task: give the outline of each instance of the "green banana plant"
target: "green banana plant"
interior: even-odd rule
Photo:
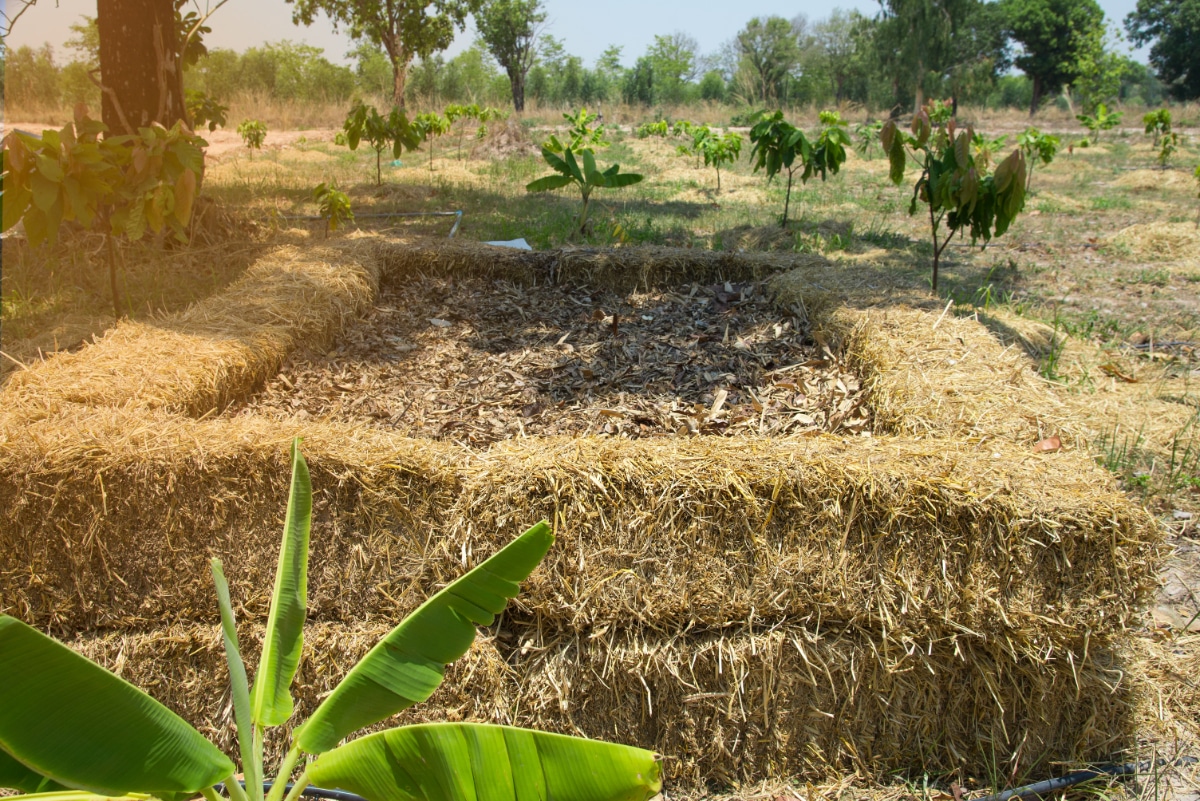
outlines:
[[[219,801],[216,785],[223,783],[233,801],[264,801],[263,740],[266,729],[286,723],[294,714],[291,690],[303,646],[312,493],[308,470],[296,440],[291,447],[292,478],[283,539],[258,672],[251,686],[241,655],[230,596],[220,560],[213,559],[212,568],[231,683],[234,718],[246,789],[235,778],[235,763],[182,718],[129,683],[12,616],[0,615],[0,787],[28,794],[11,797],[31,801],[147,801],[179,801],[201,795],[208,801]],[[433,596],[396,627],[355,666],[306,722],[296,727],[266,801],[280,801],[295,769],[300,768],[286,800],[296,801],[311,782],[341,787],[373,801],[449,801],[487,797],[498,799],[551,798],[563,801],[645,801],[661,789],[660,759],[654,753],[634,747],[496,725],[464,723],[419,724],[388,729],[341,744],[349,736],[429,697],[443,680],[445,666],[468,651],[479,625],[490,625],[549,550],[554,538],[544,520]]]
[[[530,192],[548,191],[565,187],[573,183],[579,188],[582,198],[582,206],[578,223],[578,232],[586,236],[591,192],[599,188],[619,188],[635,184],[643,180],[642,174],[619,172],[619,164],[614,164],[603,171],[598,170],[593,152],[587,148],[579,152],[583,162],[582,170],[571,147],[563,148],[561,157],[544,145],[542,151],[543,158],[557,173],[540,178],[527,184],[526,189]]]

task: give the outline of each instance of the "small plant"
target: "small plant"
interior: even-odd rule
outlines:
[[[193,128],[197,130],[206,126],[211,133],[218,127],[226,126],[228,108],[208,96],[205,92],[196,90],[185,90],[185,103]]]
[[[900,130],[893,121],[888,121],[881,131],[881,143],[890,160],[890,179],[898,186],[903,180],[909,150],[921,171],[913,190],[909,213],[915,214],[920,203],[928,209],[933,247],[932,290],[937,291],[940,255],[956,235],[969,230],[973,244],[982,238],[985,243],[1005,233],[1024,205],[1027,170],[1024,156],[1020,149],[1015,150],[989,175],[976,161],[971,149],[974,133],[970,127],[959,131],[947,105],[933,101],[914,116],[910,135]],[[939,233],[944,222],[949,231],[939,242]]]
[[[202,147],[208,144],[177,122],[170,130],[156,124],[139,129],[136,135],[104,136],[107,126],[89,117],[82,103],[75,108],[74,119],[60,130],[45,130],[40,138],[16,130],[4,138],[3,231],[23,222],[30,244],[57,243],[61,224],[72,221],[86,228],[98,227],[104,234],[115,317],[123,315],[118,288],[116,237],[138,242],[148,233],[159,234],[169,230],[178,241],[187,242],[187,229],[204,164]]]
[[[542,145],[543,149],[548,149],[553,153],[561,154],[568,149],[577,154],[581,154],[586,151],[590,152],[607,147],[612,143],[605,139],[605,128],[602,123],[592,128],[592,123],[600,122],[600,115],[589,114],[586,109],[581,109],[574,114],[564,113],[563,117],[571,124],[567,134],[568,140],[565,144],[552,134]]]
[[[338,190],[335,183],[331,184],[322,181],[314,190],[313,198],[318,204],[320,216],[325,220],[325,236],[328,237],[329,233],[354,221],[354,217],[349,198],[345,193]]]
[[[985,171],[990,167],[995,154],[1001,150],[1006,144],[1008,137],[1004,135],[990,140],[978,133],[974,133],[972,137],[972,144],[975,156]]]
[[[444,116],[431,111],[417,115],[414,121],[415,126],[429,146],[429,162],[430,172],[433,173],[434,145],[434,140],[450,132],[451,128],[451,121]]]
[[[1158,147],[1163,136],[1171,132],[1172,128],[1170,111],[1166,108],[1146,113],[1143,118],[1145,129],[1145,135],[1153,135],[1153,146]]]
[[[347,145],[353,151],[365,139],[376,153],[377,185],[381,185],[381,154],[390,147],[394,158],[398,158],[404,150],[412,151],[419,147],[422,139],[422,133],[419,128],[409,123],[405,114],[395,106],[387,117],[381,116],[375,108],[359,101],[352,108],[343,124],[343,131],[336,140]]]
[[[1084,114],[1076,115],[1076,119],[1081,122],[1090,134],[1089,144],[1097,144],[1100,132],[1112,129],[1118,125],[1123,117],[1123,113],[1118,111],[1109,111],[1106,105],[1102,103],[1097,106],[1094,115]]]
[[[482,107],[473,103],[468,105],[458,104],[450,104],[444,110],[443,115],[450,125],[451,129],[457,128],[458,134],[458,142],[457,147],[460,158],[466,157],[463,151],[463,141],[466,131],[473,121],[478,122],[475,133],[475,139],[480,140],[487,137],[487,122],[503,117],[502,111],[492,107]]]
[[[697,144],[706,166],[715,167],[717,179],[717,192],[721,190],[720,170],[723,165],[736,162],[739,158],[744,138],[737,132],[728,132],[722,135],[717,135],[711,132]]]
[[[879,148],[879,133],[883,126],[883,122],[856,124],[854,131],[855,142],[854,149],[865,159],[870,161],[873,156],[873,151]]]
[[[657,137],[664,138],[668,136],[670,132],[670,124],[664,119],[656,122],[648,123],[644,123],[637,128],[635,132],[635,136],[640,139],[651,137]]]
[[[467,653],[479,625],[490,625],[552,546],[554,537],[544,520],[426,601],[359,661],[307,719],[292,729],[287,749],[269,792],[264,793],[263,740],[268,729],[286,724],[295,710],[291,690],[301,659],[305,621],[312,493],[307,465],[293,442],[291,486],[281,549],[257,674],[251,685],[243,660],[228,586],[220,559],[211,562],[231,687],[231,704],[246,787],[238,783],[235,763],[188,723],[137,688],[14,617],[0,614],[0,787],[32,793],[73,787],[86,792],[60,794],[59,801],[182,799],[202,794],[207,801],[219,801],[215,785],[222,781],[232,801],[298,800],[310,782],[374,798],[550,798],[566,801],[644,801],[662,789],[657,755],[634,747],[507,726],[469,723],[431,723],[390,728],[338,745],[348,736],[428,698],[442,682],[446,665]],[[304,754],[316,757],[302,766],[292,785],[292,774]]]
[[[1029,191],[1035,166],[1038,161],[1046,165],[1050,164],[1054,158],[1061,143],[1060,138],[1052,134],[1042,133],[1038,128],[1031,126],[1018,136],[1017,143],[1025,157],[1027,164],[1026,190]]]
[[[254,151],[262,148],[268,130],[265,124],[258,120],[245,120],[238,125],[236,130],[249,150],[252,158]]]
[[[543,145],[542,154],[545,161],[557,174],[548,175],[527,184],[526,189],[530,192],[550,191],[575,184],[581,192],[582,206],[578,221],[578,230],[581,235],[586,235],[588,221],[590,198],[593,191],[600,188],[621,188],[643,181],[643,175],[619,172],[619,164],[614,164],[603,171],[598,170],[592,150],[584,149],[580,154],[583,164],[581,169],[573,150],[568,147],[559,155]]]
[[[824,182],[829,172],[836,174],[846,159],[845,147],[851,143],[843,123],[837,112],[821,112],[820,119],[823,128],[813,143],[802,132],[784,120],[782,111],[777,111],[772,115],[762,119],[751,129],[750,138],[754,146],[751,152],[755,172],[764,168],[769,182],[784,169],[787,173],[788,179],[781,225],[786,228],[792,187],[797,171],[802,182],[806,183],[814,175],[819,175]]]

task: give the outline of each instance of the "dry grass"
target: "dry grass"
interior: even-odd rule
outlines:
[[[1116,233],[1110,240],[1112,244],[1128,248],[1133,255],[1152,260],[1171,260],[1184,259],[1200,265],[1200,232],[1193,223],[1156,222],[1130,226]]]

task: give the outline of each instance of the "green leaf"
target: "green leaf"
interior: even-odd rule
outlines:
[[[281,548],[261,658],[252,693],[252,719],[257,725],[274,726],[283,724],[292,715],[293,705],[290,688],[300,661],[307,600],[307,569],[312,497],[309,470],[299,450],[299,439],[294,439],[291,447],[292,477]]]
[[[543,158],[551,168],[569,177],[569,170],[565,161],[554,152],[543,146],[542,151]]]
[[[0,614],[0,747],[31,769],[63,785],[113,797],[134,791],[155,794],[194,793],[234,773],[234,764],[185,721],[135,687],[15,618]]]
[[[640,174],[628,173],[624,173],[605,177],[605,181],[603,185],[608,188],[619,188],[635,184],[643,180],[644,176]]]
[[[61,789],[61,785],[57,784],[38,773],[31,770],[0,748],[0,789],[7,789],[18,790],[24,793],[33,793]]]
[[[357,664],[295,734],[295,740],[307,753],[318,754],[329,750],[347,735],[428,698],[443,680],[445,665],[464,655],[474,640],[477,625],[490,625],[496,616],[519,591],[519,585],[543,559],[554,538],[545,520],[532,527],[493,556],[433,596],[396,627]]]
[[[601,186],[605,185],[603,176],[598,171],[594,155],[589,149],[582,152],[584,175],[587,183],[595,184]]]
[[[11,797],[5,801],[52,801],[145,801],[151,797],[141,793],[131,793],[115,797],[82,791],[62,790],[50,790],[31,794]]]
[[[241,655],[228,585],[220,559],[213,558],[210,563],[217,595],[222,627],[223,642],[230,674],[231,695],[240,754],[245,772],[245,780],[253,797],[257,797],[254,788],[261,787],[261,754],[255,752],[247,674]]]
[[[450,801],[473,798],[482,801],[523,801],[527,799],[552,799],[556,801],[645,801],[661,790],[661,765],[653,752],[633,747],[569,736],[487,724],[441,723],[408,726],[386,730],[354,741],[321,756],[307,767],[308,777],[315,784],[346,789],[373,801]]]
[[[527,192],[536,192],[547,191],[561,188],[569,185],[573,183],[573,179],[565,175],[550,175],[536,180],[526,185]]]
[[[5,182],[11,185],[5,185],[0,208],[2,215],[2,230],[7,231],[18,223],[25,214],[32,200],[32,193],[24,186],[12,185],[10,181]]]
[[[60,183],[46,177],[39,171],[33,173],[31,177],[32,199],[33,205],[44,212],[48,212],[59,199],[59,193]]]
[[[587,183],[570,148],[563,151],[563,160],[566,165],[568,173],[577,181],[581,184]]]

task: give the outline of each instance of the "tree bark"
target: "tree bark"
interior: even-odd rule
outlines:
[[[1039,106],[1044,91],[1041,80],[1038,76],[1034,76],[1032,83],[1032,94],[1030,112],[1030,118],[1034,116]]]
[[[509,70],[509,75],[515,112],[523,112],[525,103],[525,75],[521,73],[519,69]]]
[[[136,129],[157,122],[167,127],[180,120],[187,121],[183,95],[173,0],[97,0],[100,69],[102,88],[101,118],[113,134],[136,133]]]

